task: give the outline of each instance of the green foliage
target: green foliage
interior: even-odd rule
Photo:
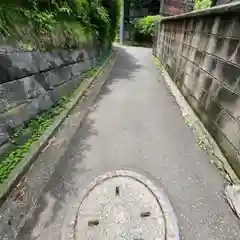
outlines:
[[[147,16],[143,18],[141,18],[134,22],[134,26],[137,32],[143,35],[148,36],[153,36],[155,33],[155,28],[156,24],[160,19],[161,18],[160,15],[155,15],[157,16]]]
[[[60,14],[62,13],[62,9],[60,7],[60,11],[50,11],[46,9],[44,11],[40,11],[36,8],[30,9],[13,5],[0,4],[0,31],[2,36],[11,42],[17,43],[20,48],[24,48],[26,50],[39,49],[43,49],[64,48],[69,47],[74,48],[79,46],[79,45],[89,41],[92,42],[93,36],[89,32],[85,30],[83,24],[75,19],[76,20],[66,18],[64,19],[60,19]]]
[[[33,143],[37,141],[43,134],[52,124],[56,116],[57,116],[66,108],[66,104],[70,101],[72,97],[74,97],[78,89],[72,94],[72,96],[68,98],[63,96],[58,103],[54,107],[49,110],[45,111],[39,115],[30,120],[26,128],[16,129],[15,133],[11,137],[11,141],[14,145],[15,139],[23,135],[27,131],[32,132],[31,136],[23,146],[17,146],[15,150],[14,150],[6,156],[2,156],[3,159],[0,159],[0,184],[4,182],[12,171],[24,158],[28,152]],[[96,68],[89,69],[85,74],[85,78],[93,76],[98,70],[106,56],[104,57]]]
[[[148,44],[146,45],[152,44],[153,38],[154,34],[155,36],[155,31],[157,22],[161,19],[161,16],[159,15],[155,15],[157,16],[148,16],[141,18],[140,19],[131,21],[129,27],[131,26],[130,30],[129,30],[132,34],[132,40],[134,44],[144,44],[142,45]]]
[[[36,117],[31,120],[30,121],[27,128],[25,129],[20,129],[16,131],[12,137],[12,141],[14,144],[14,139],[20,136],[26,131],[30,131],[32,134],[31,136],[25,144],[21,146],[19,146],[13,151],[3,159],[1,159],[0,164],[0,183],[2,183],[6,180],[13,169],[15,168],[28,152],[32,144],[39,139],[39,138],[49,126],[53,123],[54,117],[60,114],[65,108],[65,106],[68,101],[68,99],[63,97],[56,106],[54,106],[51,110],[43,112],[41,115]]]
[[[33,143],[37,141],[43,134],[52,124],[56,116],[60,115],[62,111],[66,109],[66,105],[71,99],[75,97],[75,96],[78,91],[78,87],[70,97],[61,97],[60,101],[54,106],[50,109],[41,113],[41,114],[33,118],[28,122],[27,127],[23,128],[16,129],[14,133],[13,133],[11,137],[11,141],[14,145],[17,138],[23,135],[26,131],[31,132],[31,136],[23,146],[17,146],[17,148],[7,155],[1,157],[4,159],[0,159],[0,184],[4,182],[9,176],[13,169],[22,161],[29,151],[29,150]],[[101,57],[98,61],[97,66],[86,71],[83,78],[87,78],[91,77],[97,73],[110,54],[112,50],[107,50]]]
[[[113,42],[115,41],[119,28],[119,25],[121,16],[122,0],[108,1],[110,0],[103,0],[103,6],[107,9],[109,17],[110,17],[110,41]]]
[[[210,0],[195,0],[194,3],[194,9],[196,10],[208,8],[211,6],[211,2],[213,1]]]
[[[92,10],[90,13],[91,22],[95,30],[96,34],[97,37],[100,43],[103,44],[107,42],[109,38],[110,22],[109,17],[107,11],[104,7],[101,6],[101,7],[92,8]]]
[[[11,0],[7,2],[4,0],[0,0],[0,36],[1,36],[11,42],[16,42],[18,46],[26,50],[39,49],[68,48],[78,48],[80,44],[92,43],[97,44],[100,46],[111,43],[113,38],[112,36],[118,26],[118,19],[120,15],[120,9],[118,9],[118,4],[120,0],[112,1],[110,9],[103,5],[104,0],[54,0],[50,1],[36,0]]]

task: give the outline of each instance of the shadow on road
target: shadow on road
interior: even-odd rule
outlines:
[[[111,92],[111,88],[110,90],[111,85],[120,81],[135,81],[134,77],[134,73],[135,71],[139,71],[141,69],[142,65],[137,58],[127,52],[125,48],[124,47],[116,46],[117,56],[116,62],[114,67],[109,77],[100,93],[98,98],[97,101],[101,100],[104,96],[105,95]]]
[[[70,141],[67,150],[57,165],[54,173],[48,183],[37,203],[35,210],[17,238],[19,240],[32,240],[41,239],[46,236],[42,231],[51,231],[50,235],[59,235],[56,239],[60,239],[60,228],[54,230],[53,225],[58,222],[61,225],[67,210],[66,205],[69,204],[69,199],[77,198],[81,190],[78,185],[83,186],[89,181],[88,177],[79,177],[87,174],[87,173],[93,169],[87,169],[82,163],[85,158],[85,154],[91,150],[91,145],[87,144],[87,139],[95,135],[99,135],[95,127],[95,120],[90,118],[89,115],[95,111],[100,100],[105,96],[111,92],[111,85],[115,84],[120,81],[136,81],[133,77],[135,71],[139,71],[142,65],[137,58],[127,52],[124,47],[120,47],[116,46],[117,56],[115,65],[112,71],[95,102],[95,104],[87,99],[81,106],[77,106],[71,114],[69,118],[80,111],[84,108],[88,108],[88,113],[81,123],[74,136]],[[62,131],[67,131],[63,126]]]

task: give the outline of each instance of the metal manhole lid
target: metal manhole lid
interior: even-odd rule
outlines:
[[[119,171],[111,172],[97,178],[91,186],[80,204],[76,217],[74,229],[74,235],[76,240],[111,240],[115,239],[122,240],[166,240],[179,239],[178,232],[177,223],[170,204],[163,192],[154,186],[153,183],[143,176],[132,172],[120,170]]]

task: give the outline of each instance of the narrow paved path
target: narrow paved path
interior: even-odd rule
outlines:
[[[240,225],[237,219],[226,202],[222,193],[225,182],[216,168],[209,163],[208,156],[203,153],[195,143],[195,139],[190,129],[185,125],[178,106],[164,82],[159,79],[159,75],[153,63],[150,49],[131,47],[119,48],[116,64],[113,71],[96,102],[90,109],[71,142],[66,153],[58,165],[56,170],[38,203],[36,210],[18,238],[23,240],[38,239],[50,240],[60,239],[61,232],[64,228],[64,218],[69,212],[69,205],[78,202],[79,193],[92,178],[108,170],[120,169],[132,169],[152,177],[162,186],[172,203],[179,222],[181,239],[194,240],[235,240],[240,239]]]

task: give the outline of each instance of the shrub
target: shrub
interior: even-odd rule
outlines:
[[[87,41],[91,41],[93,38],[93,32],[87,31],[82,21],[78,21],[76,17],[74,17],[70,8],[56,7],[57,6],[44,8],[34,4],[32,7],[27,6],[19,6],[15,4],[4,4],[0,3],[0,9],[1,13],[0,18],[0,31],[2,36],[8,40],[15,41],[19,47],[28,48],[25,50],[37,49],[60,48],[69,47],[74,48]]]
[[[138,33],[139,33],[146,36],[153,36],[155,33],[155,28],[156,24],[160,19],[160,15],[155,15],[157,16],[147,16],[143,18],[141,18],[134,22],[134,26]]]
[[[160,15],[155,15],[157,16],[148,16],[131,22],[133,34],[133,41],[137,43],[148,43],[146,44],[152,43],[153,37],[154,36],[157,22],[159,21],[161,17]]]
[[[92,8],[89,14],[91,23],[95,31],[96,36],[99,41],[99,43],[104,45],[108,43],[110,36],[109,38],[110,28],[110,23],[109,16],[106,9],[105,8],[101,6],[101,7]]]
[[[103,6],[100,0],[57,0],[53,1],[33,0],[11,0],[7,2],[4,0],[0,0],[0,34],[5,40],[17,42],[18,46],[27,49],[25,50],[38,49],[67,48],[75,48],[84,43],[95,43],[101,46],[106,44],[112,42],[112,31],[116,31],[116,27],[112,28],[115,24],[116,16],[121,14],[117,9],[117,2],[121,0],[111,1],[115,4],[112,4],[111,13],[115,11],[111,19],[109,12],[111,11]]]
[[[208,8],[211,6],[211,2],[213,1],[210,0],[195,0],[194,3],[194,9],[196,10]]]

